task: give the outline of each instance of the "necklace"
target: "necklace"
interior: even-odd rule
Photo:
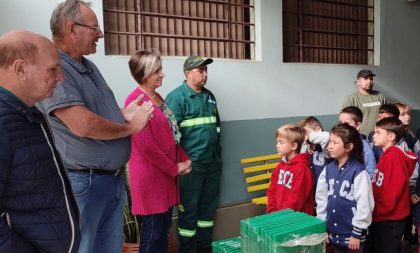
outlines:
[[[161,103],[161,99],[157,96],[155,92],[152,93],[154,94],[151,94],[144,89],[140,86],[138,88],[146,94],[155,104],[160,105]]]
[[[156,93],[154,91],[153,94],[151,94],[144,89],[140,86],[138,88],[142,91],[148,96],[152,99],[156,97]]]

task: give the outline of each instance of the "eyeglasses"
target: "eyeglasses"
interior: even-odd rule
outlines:
[[[76,25],[88,28],[94,32],[97,33],[102,33],[101,29],[99,25],[97,26],[93,26],[92,24],[92,26],[79,23],[75,22],[74,23],[73,21],[74,25]]]

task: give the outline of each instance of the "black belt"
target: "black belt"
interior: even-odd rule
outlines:
[[[122,169],[120,167],[120,169],[113,171],[109,170],[97,169],[67,169],[68,172],[85,173],[97,174],[104,175],[111,175],[118,176]]]

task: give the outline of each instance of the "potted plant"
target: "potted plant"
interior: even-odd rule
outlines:
[[[132,201],[131,200],[130,187],[128,179],[128,173],[127,168],[125,168],[126,182],[126,186],[127,200],[126,204],[124,208],[124,236],[123,253],[138,253],[139,251],[140,239],[140,235],[141,221],[140,217],[132,214],[131,211],[131,205]]]
[[[131,213],[129,206],[127,205],[124,210],[124,237],[123,252],[126,253],[138,253],[139,251],[140,239],[140,230],[141,222],[139,218]]]

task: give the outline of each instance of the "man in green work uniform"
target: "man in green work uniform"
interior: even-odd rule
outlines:
[[[215,97],[208,89],[204,88],[208,77],[207,66],[214,61],[210,58],[191,56],[186,59],[183,67],[186,80],[177,88],[168,94],[166,101],[176,118],[182,134],[181,145],[188,155],[192,163],[192,171],[187,175],[180,178],[179,234],[180,242],[180,252],[211,252],[211,239],[214,216],[219,200],[221,168],[220,127],[220,121]]]

